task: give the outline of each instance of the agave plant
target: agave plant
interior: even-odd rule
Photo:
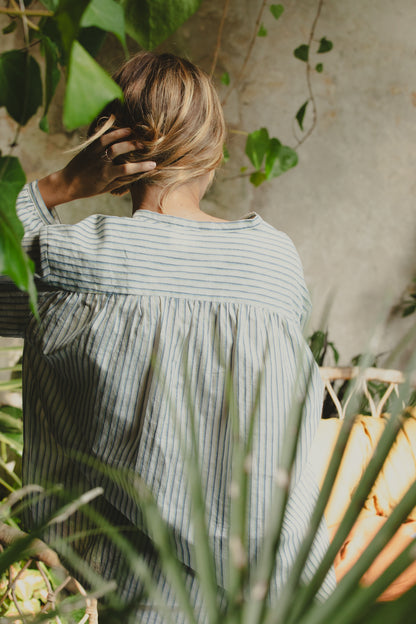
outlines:
[[[0,487],[3,491],[3,495],[14,490],[22,485],[21,480],[19,475],[21,458],[23,450],[23,439],[22,408],[12,405],[2,405],[0,401]],[[20,393],[22,388],[21,368],[20,359],[22,349],[19,347],[9,347],[0,349],[0,352],[10,352],[14,359],[15,363],[0,369],[0,375],[12,378],[0,380],[0,395],[7,396],[5,393]]]
[[[266,536],[257,562],[249,569],[248,558],[241,556],[247,541],[247,505],[249,486],[248,463],[255,423],[254,408],[248,436],[243,440],[239,434],[237,409],[234,403],[231,379],[229,375],[227,392],[230,418],[233,425],[232,481],[238,494],[230,498],[230,524],[229,585],[226,596],[219,598],[214,559],[205,519],[206,511],[198,466],[197,419],[193,417],[190,435],[191,443],[183,446],[192,503],[191,507],[195,539],[196,571],[203,594],[206,611],[204,622],[217,624],[355,624],[411,621],[416,603],[416,587],[392,603],[377,603],[377,599],[416,557],[414,545],[409,545],[371,586],[360,586],[360,579],[416,504],[416,481],[409,489],[379,532],[356,563],[340,582],[325,603],[315,600],[318,590],[331,567],[335,557],[355,522],[376,480],[407,414],[403,407],[408,401],[411,386],[408,381],[401,386],[399,394],[391,404],[391,414],[372,458],[351,500],[347,511],[326,553],[311,579],[306,583],[302,573],[331,492],[354,421],[359,399],[350,401],[316,506],[310,519],[309,528],[277,603],[270,604],[267,595],[275,564],[294,464],[303,408],[302,400],[293,409],[291,416],[292,425],[287,432],[279,474],[288,476],[277,480]],[[151,495],[143,486],[138,476],[100,466],[106,477],[123,484],[143,511],[151,537],[159,552],[161,564],[187,622],[199,624],[200,616],[196,613],[183,576],[182,568],[177,559],[172,537]],[[152,601],[163,609],[163,600],[154,584],[151,573],[139,552],[135,552],[130,542],[98,513],[89,501],[101,492],[95,491],[75,500],[67,500],[64,506],[48,519],[48,523],[61,521],[80,508],[95,522],[97,530],[110,536],[134,573],[140,576]],[[105,596],[105,604],[100,615],[100,622],[133,621],[128,618],[137,606],[137,601],[125,604],[120,603],[114,587],[101,579],[86,566],[67,541],[58,541],[52,545],[87,582],[92,596]],[[42,526],[30,535],[22,537],[0,554],[0,576],[14,562],[33,554],[33,539],[42,535]],[[58,616],[71,621],[70,612],[76,607],[70,602],[64,600],[56,612],[34,616],[31,621],[39,621]],[[164,622],[175,624],[173,615],[166,608]],[[406,374],[408,380],[414,365],[412,361]],[[192,397],[188,395],[188,402],[192,408]],[[350,384],[360,383],[358,378]]]

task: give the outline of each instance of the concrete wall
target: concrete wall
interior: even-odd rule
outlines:
[[[324,72],[312,76],[318,112],[318,123],[312,135],[299,149],[299,164],[295,169],[255,190],[246,177],[239,177],[240,167],[249,164],[243,152],[245,137],[232,130],[249,132],[265,125],[271,134],[289,145],[295,145],[293,118],[300,105],[307,99],[305,64],[293,57],[293,49],[306,41],[317,10],[318,0],[286,0],[284,15],[276,22],[266,8],[263,20],[269,36],[257,39],[245,76],[227,101],[226,114],[231,129],[229,144],[232,159],[220,172],[204,204],[208,212],[234,219],[254,209],[266,220],[292,237],[300,253],[314,304],[311,331],[326,323],[345,363],[355,354],[364,350],[375,327],[397,301],[416,273],[416,218],[414,201],[416,188],[416,6],[413,0],[325,0],[316,31],[316,40],[324,36],[333,41],[335,47],[330,53],[313,58],[324,63]],[[66,163],[67,157],[62,151],[78,142],[79,133],[65,134],[60,121],[60,107],[55,103],[52,115],[52,132],[48,137],[37,130],[37,119],[23,130],[16,153],[21,159],[30,180]],[[224,0],[205,0],[200,10],[161,49],[186,55],[209,71]],[[239,73],[261,0],[231,0],[224,30],[216,77],[228,70],[232,79]],[[129,214],[128,200],[104,197],[91,200],[87,209],[78,205],[59,209],[64,221],[74,221],[94,211]],[[407,321],[396,318],[380,329],[374,348],[376,352],[387,352],[414,322],[411,316]],[[121,58],[120,48],[111,41],[100,56],[111,69]],[[5,148],[15,132],[0,109],[1,148]],[[328,298],[331,302],[329,317],[323,321]],[[220,85],[221,96],[225,96],[228,88]]]

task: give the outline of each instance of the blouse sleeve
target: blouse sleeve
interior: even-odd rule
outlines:
[[[16,206],[17,214],[24,227],[25,232],[22,242],[22,247],[35,263],[36,268],[39,269],[40,256],[39,243],[39,234],[42,227],[55,224],[57,221],[46,206],[40,193],[36,181],[24,186],[17,199]]]
[[[17,199],[16,206],[17,214],[24,227],[24,236],[22,242],[22,247],[35,263],[35,267],[39,269],[40,260],[39,239],[39,232],[43,226],[53,224],[57,222],[46,206],[38,189],[37,181],[24,186]],[[17,288],[13,282],[7,277],[1,275],[0,280],[0,335],[8,337],[23,337],[24,332],[31,314],[27,294]]]

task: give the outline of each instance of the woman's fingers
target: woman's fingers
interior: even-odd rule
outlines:
[[[133,140],[131,129],[127,128],[122,128],[108,132],[76,155],[63,169],[48,176],[40,181],[41,192],[47,206],[54,206],[73,200],[108,192],[124,185],[135,181],[142,173],[150,171],[156,167],[156,163],[152,161],[132,162],[121,163],[116,159],[132,152],[139,152],[142,148],[140,142]]]
[[[114,160],[118,157],[127,154],[131,152],[139,151],[143,147],[142,144],[137,141],[123,141],[121,142],[114,143],[105,148],[104,155],[107,160]]]
[[[153,170],[156,166],[156,163],[152,161],[142,161],[144,162],[131,163],[127,163],[120,165],[116,165],[113,170],[115,179],[121,179],[141,174],[141,173]]]
[[[97,140],[101,146],[104,149],[113,143],[125,139],[132,134],[132,130],[129,128],[120,128],[118,129],[109,131],[103,135]]]

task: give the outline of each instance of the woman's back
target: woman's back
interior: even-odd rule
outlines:
[[[292,404],[305,398],[298,449],[270,592],[271,601],[277,599],[307,528],[317,493],[308,464],[309,450],[321,413],[322,386],[316,365],[301,333],[310,305],[299,259],[291,241],[255,214],[236,221],[213,220],[200,209],[200,202],[223,157],[225,124],[219,99],[208,76],[186,59],[143,52],[131,58],[115,75],[125,99],[112,101],[91,125],[92,136],[67,166],[24,188],[18,200],[18,212],[25,228],[24,246],[37,265],[40,324],[28,312],[17,293],[0,293],[0,330],[25,336],[23,376],[25,436],[24,483],[63,485],[62,494],[80,494],[99,487],[103,494],[88,507],[65,515],[47,526],[45,536],[53,546],[57,537],[69,538],[82,559],[106,580],[116,579],[118,596],[140,602],[133,610],[132,621],[163,623],[165,619],[152,594],[143,599],[143,576],[129,564],[133,550],[147,563],[157,590],[178,624],[186,621],[160,566],[142,504],[149,490],[173,536],[175,558],[182,564],[183,574],[200,622],[206,622],[198,582],[189,480],[190,471],[199,471],[210,543],[213,551],[219,599],[226,600],[229,557],[254,563],[261,549],[276,480],[287,428],[290,424]],[[72,226],[57,224],[50,211],[54,206],[101,193],[130,191],[134,216],[130,219],[97,215]],[[249,483],[247,506],[247,551],[230,538],[230,501],[241,494],[232,479],[234,426],[245,441],[254,422],[251,453],[245,464]],[[62,502],[56,494],[31,500],[28,523],[33,526],[47,519]],[[305,568],[305,579],[311,576],[328,542],[322,525]],[[132,551],[121,552],[113,533],[108,535],[93,521],[94,509],[132,544]],[[323,599],[334,585],[330,574],[318,594]],[[192,449],[193,427],[197,449]]]
[[[320,417],[322,389],[317,369],[302,338],[302,325],[310,307],[298,255],[290,239],[254,215],[232,222],[199,222],[139,209],[131,219],[95,215],[73,226],[54,224],[52,216],[47,217],[34,184],[21,194],[18,209],[27,231],[25,245],[41,249],[39,273],[45,290],[40,296],[40,325],[33,319],[26,333],[25,370],[30,372],[26,383],[25,432],[27,447],[24,466],[25,482],[47,484],[51,479],[74,491],[103,486],[105,493],[98,509],[108,521],[148,533],[140,508],[123,481],[105,474],[108,468],[131,473],[150,489],[165,520],[173,532],[177,556],[191,572],[195,567],[189,488],[183,444],[189,449],[192,420],[196,426],[202,485],[219,587],[227,587],[232,432],[227,384],[230,376],[241,435],[246,438],[254,408],[255,432],[252,454],[248,527],[250,560],[256,559],[264,531],[296,385],[306,388],[310,365],[313,372],[307,395],[289,515],[283,531],[273,594],[281,587],[307,525],[316,492],[307,464],[310,444]],[[79,553],[107,578],[120,577],[119,558],[110,542],[80,540]],[[91,527],[87,519],[75,514],[69,524],[50,527],[49,539]],[[33,505],[31,523],[41,521],[59,501]],[[309,565],[313,568],[326,543],[323,533],[318,540]],[[140,582],[131,578],[122,582],[126,593],[140,591]]]

